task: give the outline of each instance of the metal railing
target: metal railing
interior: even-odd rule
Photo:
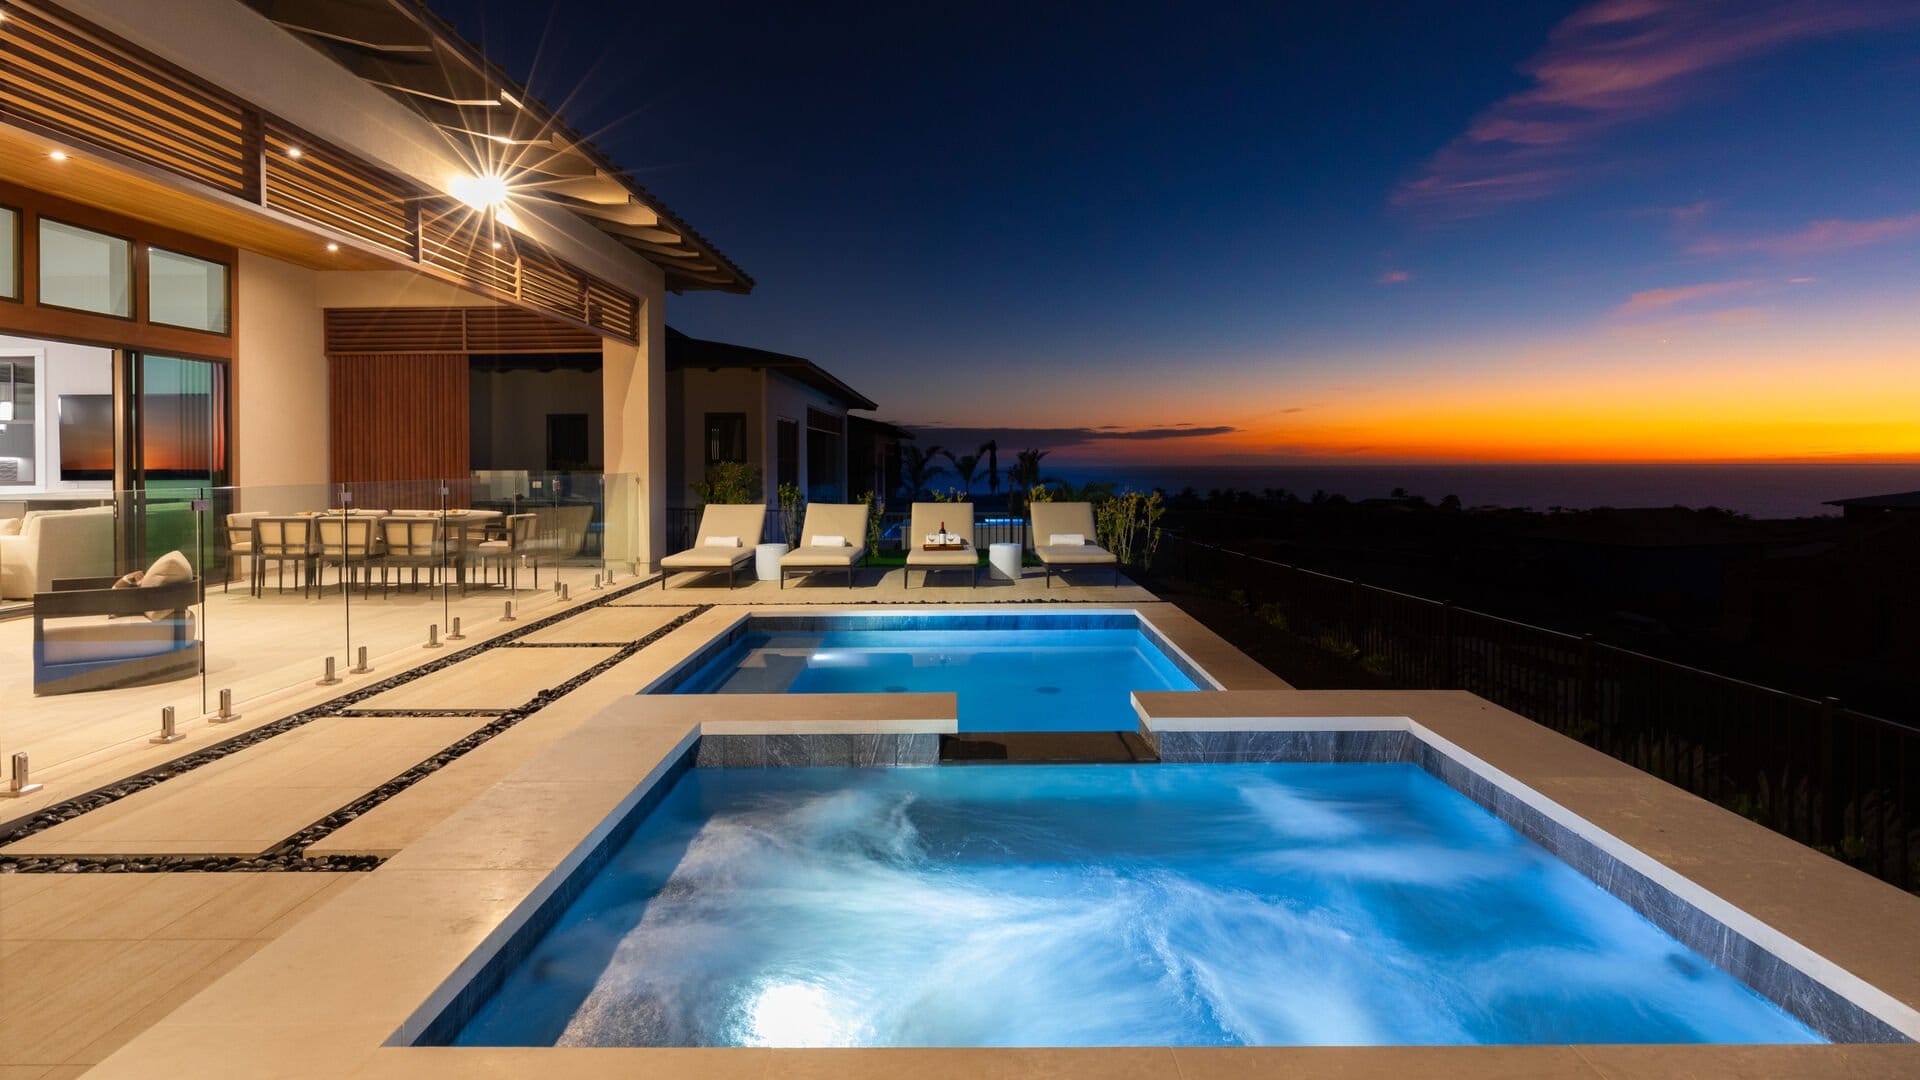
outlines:
[[[1403,688],[1467,690],[1905,889],[1920,885],[1920,728],[1845,708],[1838,701],[1792,694],[1571,635],[1247,554],[1179,535],[1165,535],[1155,563],[1156,577],[1229,595],[1266,622],[1349,659],[1384,681]]]

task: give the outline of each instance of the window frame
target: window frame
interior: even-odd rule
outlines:
[[[155,244],[139,244],[145,253],[146,271],[144,275],[144,322],[149,325],[226,337],[231,335],[234,318],[233,266],[225,262]],[[156,251],[171,257],[219,267],[222,272],[222,327],[216,330],[166,321],[155,317],[153,313],[153,271],[152,254]]]
[[[142,323],[141,314],[144,283],[140,267],[143,244],[133,237],[77,224],[52,215],[41,213],[35,215],[36,248],[35,306],[52,310],[69,312],[128,323]],[[79,232],[121,241],[127,245],[128,301],[129,312],[125,315],[99,310],[49,302],[46,298],[44,279],[47,262],[43,229],[49,223]]]
[[[737,463],[744,464],[748,462],[747,417],[746,412],[730,411],[712,411],[703,413],[702,455],[708,470],[721,463]],[[740,457],[736,458],[717,458],[713,455],[715,424],[716,419],[737,422]]]
[[[29,218],[23,208],[0,202],[0,213],[11,214],[13,219],[13,243],[11,252],[0,252],[0,258],[11,256],[13,288],[13,295],[0,294],[0,302],[24,304],[26,267],[25,263],[26,229]]]

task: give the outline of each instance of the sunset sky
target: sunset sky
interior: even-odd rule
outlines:
[[[1920,460],[1920,0],[1605,0],[1601,2],[1187,6],[946,5],[911,11],[869,6],[606,5],[611,30],[594,30],[593,0],[555,5],[559,15],[504,0],[449,0],[437,4],[760,281],[753,295],[671,297],[667,318],[685,332],[812,357],[882,404],[880,415],[962,445],[982,429],[1080,461],[1326,462]]]

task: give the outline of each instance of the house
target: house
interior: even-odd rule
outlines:
[[[1880,520],[1892,516],[1915,517],[1920,519],[1920,491],[1858,497],[1826,501],[1824,505],[1840,507],[1845,520]]]
[[[917,438],[911,430],[877,419],[850,415],[848,419],[848,471],[850,487],[857,494],[867,491],[877,492],[884,507],[901,493],[903,481],[901,444]]]
[[[666,368],[668,501],[678,507],[699,506],[698,488],[710,468],[724,462],[746,463],[758,470],[767,503],[774,504],[779,484],[797,485],[812,502],[848,502],[869,490],[874,473],[872,429],[863,429],[861,450],[850,453],[850,410],[872,411],[876,404],[809,359],[742,346],[693,338],[668,327],[665,334]],[[849,458],[859,461],[860,469],[849,483]]]
[[[378,505],[459,500],[485,490],[591,489],[604,554],[648,565],[662,555],[667,436],[665,299],[670,292],[750,292],[753,279],[418,0],[61,0],[6,0],[0,27],[0,405],[0,516],[101,501],[112,491],[212,493],[215,511],[339,506],[351,484],[388,484]],[[120,500],[114,545],[117,568],[146,565],[151,498]]]

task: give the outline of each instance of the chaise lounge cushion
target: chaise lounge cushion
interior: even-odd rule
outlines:
[[[1035,549],[1036,554],[1043,562],[1058,565],[1098,565],[1111,564],[1117,561],[1113,554],[1096,545],[1082,544],[1078,545],[1042,545]]]
[[[929,568],[978,567],[978,552],[973,543],[974,525],[974,509],[971,503],[914,503],[912,509],[910,526],[907,536],[913,540],[909,549],[906,564],[909,568]],[[947,533],[961,536],[964,547],[959,550],[926,550],[917,539],[939,531],[943,521]]]
[[[865,503],[836,504],[815,503],[808,506],[803,520],[799,547],[781,556],[780,565],[783,569],[848,569],[858,562],[867,554],[864,543],[849,543],[848,536],[864,536],[868,510]]]
[[[1029,508],[1031,523],[1030,535],[1036,542],[1034,548],[1035,555],[1046,565],[1113,565],[1118,559],[1110,552],[1094,543],[1062,544],[1053,541],[1077,535],[1083,540],[1096,534],[1092,505],[1086,502],[1035,502]],[[1043,544],[1036,541],[1043,536],[1049,541]]]
[[[748,540],[756,542],[764,527],[765,509],[764,504],[709,504],[703,510],[693,548],[664,557],[660,562],[664,570],[720,569],[745,563],[755,557],[755,547]],[[718,538],[733,538],[737,546],[710,546],[709,541]]]

